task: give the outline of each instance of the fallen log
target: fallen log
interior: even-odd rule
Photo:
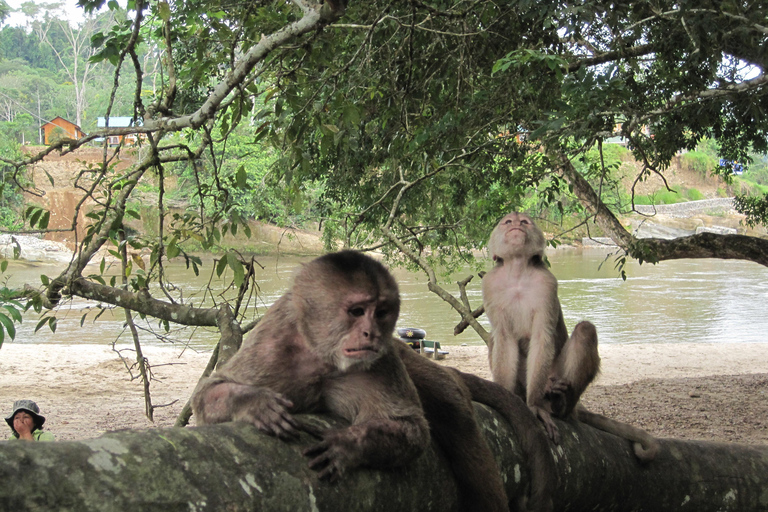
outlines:
[[[300,451],[316,441],[305,434],[296,442],[286,442],[261,434],[248,425],[229,424],[212,426],[112,432],[95,439],[78,442],[36,443],[0,442],[0,510],[37,511],[60,510],[87,511],[278,511],[352,510],[371,511],[456,511],[457,492],[442,454],[431,445],[413,465],[388,471],[358,470],[345,474],[338,483],[319,482]],[[553,448],[560,485],[552,491],[556,510],[635,511],[768,511],[768,447],[664,439],[658,459],[644,466],[636,460],[627,441],[582,424],[560,422],[561,444]],[[529,485],[524,457],[510,428],[498,414],[479,404],[476,411],[503,472],[509,497],[522,496]],[[323,416],[307,416],[304,420],[330,427],[335,422]]]

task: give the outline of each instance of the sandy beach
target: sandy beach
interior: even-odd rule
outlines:
[[[656,436],[760,444],[768,444],[768,343],[602,344],[602,373],[582,399],[590,409],[647,429]],[[35,400],[47,418],[46,427],[60,440],[75,440],[95,437],[107,431],[123,429],[170,427],[189,397],[211,354],[170,346],[152,346],[143,348],[152,368],[151,394],[155,410],[155,423],[145,419],[142,386],[138,378],[132,379],[125,364],[110,346],[88,345],[29,344],[5,342],[0,350],[0,412],[6,417],[14,400],[24,398]],[[447,346],[450,354],[439,363],[489,378],[485,346]],[[131,365],[136,355],[126,345],[122,353]]]

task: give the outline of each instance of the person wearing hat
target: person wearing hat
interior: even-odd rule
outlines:
[[[13,405],[13,412],[5,420],[13,431],[8,440],[47,441],[54,441],[54,436],[49,432],[43,431],[42,428],[45,422],[45,417],[39,414],[39,407],[34,401],[28,400],[16,400]]]

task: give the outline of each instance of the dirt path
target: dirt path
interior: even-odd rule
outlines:
[[[768,444],[768,343],[605,345],[601,347],[603,373],[585,395],[584,402],[590,409],[642,427],[660,437]],[[209,354],[167,347],[147,347],[145,351],[153,367],[152,397],[155,405],[170,405],[156,409],[154,425],[144,418],[141,386],[138,380],[131,381],[123,363],[108,347],[89,345],[18,344],[6,342],[0,349],[0,411],[5,417],[15,399],[28,398],[37,401],[47,419],[47,427],[60,440],[74,440],[95,437],[106,431],[117,429],[167,427],[172,425],[208,360]],[[442,363],[488,378],[486,348],[481,346],[448,346],[450,353]]]

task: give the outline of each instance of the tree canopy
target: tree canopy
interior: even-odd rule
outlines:
[[[459,263],[470,249],[482,246],[495,220],[512,209],[527,208],[557,216],[575,215],[589,227],[606,233],[632,258],[652,262],[673,258],[738,258],[768,265],[768,240],[750,236],[702,234],[675,240],[638,239],[621,225],[616,215],[633,210],[634,194],[615,193],[616,167],[586,156],[620,135],[641,165],[634,182],[665,174],[673,157],[707,139],[713,141],[727,165],[710,170],[729,177],[734,163],[765,153],[768,104],[765,71],[768,54],[766,1],[663,0],[554,2],[550,1],[422,0],[351,2],[336,0],[163,2],[80,0],[86,14],[104,8],[86,46],[78,45],[86,25],[70,32],[71,64],[97,65],[112,72],[100,116],[132,116],[132,126],[91,129],[82,140],[63,139],[35,154],[1,158],[10,187],[25,187],[24,170],[52,152],[68,153],[110,135],[137,134],[142,144],[136,164],[126,169],[112,165],[125,148],[104,146],[101,166],[83,171],[83,205],[91,200],[90,223],[66,272],[43,280],[43,289],[31,302],[38,308],[55,306],[65,295],[87,297],[171,322],[220,326],[225,341],[238,345],[252,263],[236,250],[223,251],[216,270],[232,269],[239,295],[232,304],[204,310],[188,306],[164,281],[163,264],[180,257],[196,272],[201,261],[190,252],[194,248],[217,250],[223,234],[248,233],[248,218],[310,218],[320,222],[327,244],[378,250],[421,266],[430,277],[430,288],[441,294],[432,265]],[[105,247],[124,261],[123,282],[83,274],[86,265]],[[152,236],[126,228],[138,214],[136,202],[147,203],[147,183],[158,216]],[[170,210],[164,183],[173,174],[193,183],[184,211]],[[767,222],[768,197],[738,197],[737,204],[753,223]],[[39,207],[27,210],[27,230],[46,231],[48,218]],[[149,266],[134,264],[126,248],[149,250]],[[473,319],[468,303],[446,296],[470,324]],[[67,29],[52,23],[50,37]],[[40,44],[41,60],[54,57]],[[33,80],[36,87],[47,87],[45,77]],[[75,90],[75,105],[86,100]],[[148,292],[155,282],[161,291]]]

